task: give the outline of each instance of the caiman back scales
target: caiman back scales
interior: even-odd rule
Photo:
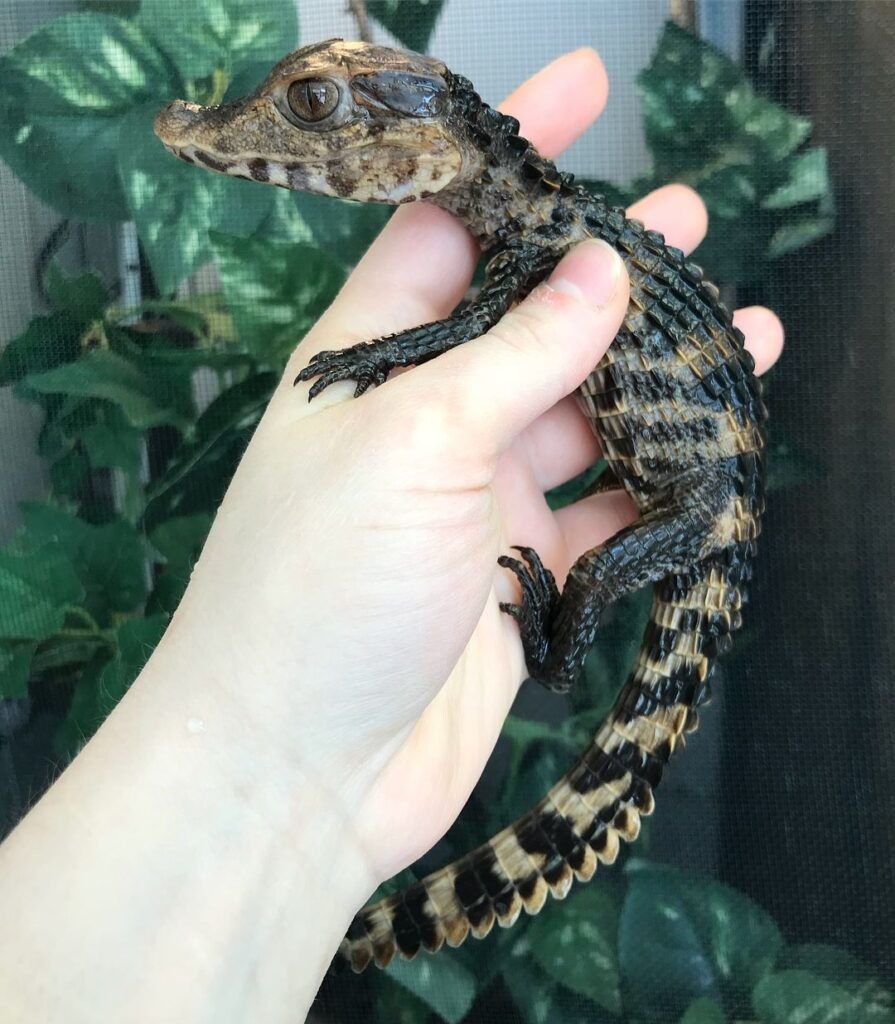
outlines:
[[[500,558],[521,583],[521,604],[501,606],[518,621],[530,676],[553,690],[567,690],[579,676],[603,611],[616,598],[653,583],[652,609],[635,664],[611,712],[575,765],[530,812],[460,860],[358,913],[339,951],[355,970],[465,941],[514,922],[522,909],[537,914],[549,893],[563,898],[574,879],[590,880],[599,862],[612,863],[622,840],[637,837],[641,816],[653,810],[653,792],[682,733],[695,728],[715,658],[729,647],[740,618],[763,507],[764,409],[752,360],[715,287],[663,237],[576,185],[518,134],[519,122],[486,106],[468,81],[432,58],[367,44],[332,40],[301,49],[283,59],[254,93],[232,104],[208,108],[176,101],[158,115],[155,131],[175,156],[216,171],[294,189],[374,202],[431,201],[458,216],[476,237],[486,257],[485,282],[476,299],[447,319],[337,352],[318,353],[298,379],[315,379],[310,398],[337,380],[354,379],[357,394],[384,381],[392,368],[420,363],[481,334],[548,275],[569,247],[588,237],[602,238],[621,254],[631,279],[630,305],[618,337],[578,391],[579,402],[601,443],[612,483],[623,487],[642,511],[638,521],[574,562],[561,592],[533,550],[521,548],[521,559]]]

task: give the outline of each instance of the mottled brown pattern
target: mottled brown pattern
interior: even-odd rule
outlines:
[[[548,895],[563,899],[574,880],[588,881],[600,865],[614,862],[621,842],[635,840],[668,760],[698,721],[698,708],[708,701],[711,668],[738,628],[763,508],[764,405],[743,340],[712,284],[660,236],[580,188],[518,135],[518,123],[485,105],[467,81],[430,58],[336,39],[284,57],[255,93],[227,107],[205,109],[177,102],[158,115],[155,129],[172,152],[191,163],[281,186],[364,200],[400,203],[426,197],[463,219],[488,256],[485,283],[477,300],[446,320],[314,358],[298,379],[316,379],[310,397],[337,380],[356,380],[357,394],[385,380],[391,368],[423,361],[481,334],[548,274],[569,247],[587,236],[604,239],[624,257],[631,281],[631,299],[623,327],[605,356],[578,391],[578,401],[601,442],[614,484],[622,485],[641,509],[641,520],[575,561],[561,591],[532,550],[500,560],[524,585],[520,604],[503,607],[518,620],[530,675],[552,690],[567,690],[578,677],[606,606],[622,595],[652,583],[653,605],[636,662],[609,715],[575,765],[530,812],[464,858],[358,913],[339,951],[356,971],[477,937],[542,909]],[[292,83],[319,80],[337,84],[340,98],[331,116],[311,126],[283,105]]]

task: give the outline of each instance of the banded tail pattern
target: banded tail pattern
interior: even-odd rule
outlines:
[[[430,952],[488,935],[495,923],[510,928],[523,911],[537,915],[550,893],[559,900],[566,896],[574,880],[589,881],[600,863],[611,864],[618,855],[620,840],[633,841],[639,834],[641,817],[653,812],[653,792],[682,734],[697,728],[699,706],[707,701],[713,660],[730,646],[730,633],[739,627],[754,544],[750,540],[734,545],[682,575],[669,576],[656,586],[649,619],[636,663],[612,710],[576,764],[533,809],[477,849],[412,886],[363,909],[356,916],[338,952],[359,973],[372,963],[383,968],[397,955],[411,960],[421,948]]]

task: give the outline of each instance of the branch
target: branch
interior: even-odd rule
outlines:
[[[669,18],[680,27],[695,33],[696,25],[696,7],[695,0],[671,0]]]
[[[371,42],[372,38],[368,13],[365,0],[349,0],[349,7],[354,16],[357,23],[358,33],[360,39],[365,42]]]

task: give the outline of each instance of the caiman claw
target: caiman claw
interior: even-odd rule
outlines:
[[[352,380],[357,383],[354,394],[357,398],[370,388],[384,383],[392,367],[380,358],[376,358],[371,351],[372,347],[367,342],[341,350],[325,350],[314,355],[307,366],[296,377],[295,384],[319,377],[309,390],[308,401],[312,400],[331,384],[344,380]]]
[[[498,560],[499,565],[512,571],[518,579],[522,590],[522,604],[501,602],[500,609],[517,620],[528,670],[533,678],[539,679],[549,651],[551,625],[560,601],[560,594],[554,576],[543,564],[537,553],[529,547],[515,547],[527,564],[508,556],[501,556]]]

